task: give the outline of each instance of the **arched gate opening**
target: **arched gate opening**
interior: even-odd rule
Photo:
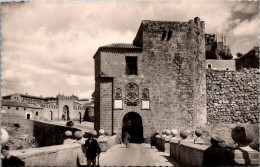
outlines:
[[[142,143],[144,142],[143,133],[143,129],[142,120],[141,116],[137,113],[133,112],[130,112],[126,114],[123,119],[122,134],[122,142],[123,140],[125,131],[126,133],[127,131],[130,135],[130,142],[133,143]]]
[[[69,121],[70,119],[69,108],[66,104],[63,108],[63,111],[62,120],[66,120]]]

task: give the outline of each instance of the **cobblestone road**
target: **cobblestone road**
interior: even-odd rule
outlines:
[[[116,145],[112,147],[106,152],[102,152],[100,156],[100,163],[98,163],[102,166],[179,166],[169,158],[169,154],[168,153],[160,152],[159,153],[157,149],[151,149],[150,145],[148,144],[133,144],[131,142],[129,148],[127,148],[122,144]]]

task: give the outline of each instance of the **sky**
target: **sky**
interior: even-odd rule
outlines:
[[[4,95],[15,93],[27,93],[31,95],[47,97],[51,96],[54,97],[59,93],[66,95],[76,95],[80,98],[90,98],[95,86],[94,75],[94,61],[93,57],[98,48],[101,46],[113,43],[132,43],[142,20],[179,21],[186,22],[198,16],[201,20],[205,21],[205,32],[218,35],[219,40],[223,32],[227,37],[227,41],[230,45],[233,56],[238,52],[246,53],[259,43],[259,2],[219,2],[203,1],[197,2],[188,0],[175,2],[171,1],[164,2],[160,1],[151,1],[147,2],[129,1],[67,1],[55,2],[41,1],[39,2],[1,3],[1,20],[2,50],[1,54],[2,67],[1,65],[2,83],[1,94]]]

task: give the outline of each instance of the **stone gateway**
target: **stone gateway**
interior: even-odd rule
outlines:
[[[103,129],[107,132],[111,134],[116,130],[120,138],[123,132],[128,131],[132,137],[130,141],[138,143],[146,139],[157,130],[161,130],[174,127],[177,129],[191,129],[207,122],[206,103],[206,86],[205,53],[205,23],[197,17],[187,22],[143,21],[132,44],[112,44],[100,47],[94,56],[95,66],[95,100],[94,111],[95,117],[94,126],[95,130]]]

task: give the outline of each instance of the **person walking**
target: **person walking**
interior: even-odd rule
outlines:
[[[101,152],[101,150],[96,139],[94,138],[97,134],[97,132],[96,131],[92,131],[89,138],[85,141],[84,147],[85,151],[85,155],[87,159],[87,166],[91,166],[92,163],[94,167],[95,167],[96,163],[96,158]]]
[[[157,132],[156,132],[151,136],[150,141],[151,148],[155,147],[156,145],[156,138]]]
[[[124,143],[126,146],[126,148],[128,148],[129,140],[130,140],[130,136],[128,132],[125,132],[124,135]]]

